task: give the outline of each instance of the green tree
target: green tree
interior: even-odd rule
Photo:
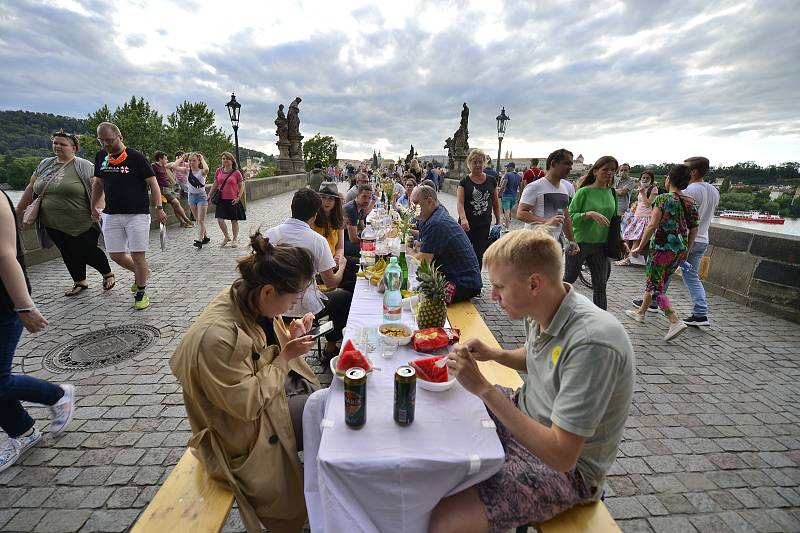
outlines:
[[[719,189],[720,193],[723,194],[728,193],[730,190],[731,185],[729,176],[724,176],[722,180],[722,183]]]
[[[87,117],[87,135],[94,136],[97,126],[100,122],[108,121],[114,123],[121,131],[125,145],[133,148],[141,152],[148,158],[152,158],[155,152],[164,148],[165,136],[165,130],[163,122],[163,116],[154,109],[144,99],[133,96],[131,100],[111,113],[106,105]]]
[[[255,178],[259,178],[275,176],[277,172],[277,167],[273,165],[267,165],[260,170],[255,176]]]
[[[318,160],[323,166],[334,165],[337,160],[337,144],[332,136],[321,136],[319,132],[310,139],[304,143],[303,152],[306,170],[310,171]]]
[[[42,158],[38,156],[14,157],[7,154],[0,163],[0,183],[7,183],[12,189],[19,190],[24,189],[29,182],[31,176]]]
[[[728,192],[720,195],[719,209],[724,210],[733,210],[746,211],[754,208],[754,197],[751,193],[743,192]]]
[[[170,159],[177,150],[199,152],[203,154],[212,171],[221,164],[221,154],[225,151],[233,152],[234,148],[230,136],[226,135],[221,129],[215,126],[215,114],[205,103],[184,101],[174,112],[167,116],[167,123],[164,133],[164,145],[161,149],[168,153]]]

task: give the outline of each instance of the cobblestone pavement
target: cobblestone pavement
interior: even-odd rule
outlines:
[[[210,225],[213,242],[199,252],[192,247],[193,230],[174,228],[169,229],[169,250],[150,254],[154,274],[147,286],[152,304],[147,311],[134,312],[128,287],[132,275],[118,269],[116,289],[103,293],[99,273],[89,274],[90,290],[71,300],[60,295],[71,283],[60,259],[30,268],[36,301],[51,322],[46,332],[22,336],[13,370],[60,382],[76,383],[79,409],[67,432],[56,442],[42,442],[16,465],[0,474],[0,531],[125,531],[131,526],[182,455],[190,434],[179,388],[169,370],[168,359],[183,333],[210,300],[233,280],[235,260],[241,250],[219,249],[220,229]],[[715,295],[709,295],[711,328],[690,330],[668,344],[662,340],[667,328],[665,319],[650,313],[644,326],[625,319],[623,311],[643,289],[641,267],[614,268],[610,279],[609,308],[627,327],[637,353],[637,381],[632,412],[617,461],[609,473],[606,504],[624,532],[800,531],[800,384],[800,326],[738,305]],[[156,343],[127,363],[91,372],[55,375],[42,368],[43,354],[72,338],[87,332],[121,324],[148,324],[161,330]],[[501,343],[511,348],[524,342],[521,325],[508,320],[490,300],[487,289],[476,303]],[[269,227],[287,217],[291,193],[251,203],[243,233],[261,225]],[[688,294],[679,280],[670,290],[680,316],[689,315]],[[243,531],[237,512],[232,512],[225,531]],[[42,429],[49,415],[44,408],[29,408]],[[453,196],[444,196],[444,202],[453,213]],[[309,362],[322,372],[317,360],[309,356]],[[591,295],[578,281],[578,291]],[[330,375],[320,374],[323,381],[330,382]]]

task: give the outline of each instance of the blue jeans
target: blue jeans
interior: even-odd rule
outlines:
[[[11,373],[13,357],[24,326],[16,315],[11,318],[0,319],[0,427],[13,439],[25,433],[33,427],[34,422],[19,402],[24,401],[46,405],[54,405],[65,394],[61,387],[39,379],[22,375],[15,375]]]
[[[684,283],[688,290],[693,304],[693,316],[703,317],[707,316],[708,309],[704,287],[699,277],[700,266],[708,244],[695,242],[690,250],[686,261],[691,265],[691,269],[682,268],[682,276]],[[665,284],[664,292],[666,292],[671,277]]]

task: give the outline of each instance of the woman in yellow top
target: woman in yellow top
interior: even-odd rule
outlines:
[[[302,356],[316,344],[307,333],[314,317],[310,313],[286,326],[282,318],[313,279],[314,263],[308,250],[286,245],[274,246],[258,232],[251,239],[252,253],[238,261],[240,278],[216,296],[186,333],[170,360],[171,370],[182,386],[184,402],[193,435],[188,444],[204,465],[212,479],[224,484],[234,493],[248,533],[261,532],[263,526],[276,533],[300,533],[306,518],[302,469],[297,452],[302,449],[302,412],[307,396],[320,387],[317,378]]]
[[[322,205],[313,224],[312,229],[321,235],[326,238],[335,261],[338,267],[342,263],[344,256],[344,220],[342,204],[342,199],[335,184],[329,182],[325,182],[320,185],[319,193],[322,200]]]

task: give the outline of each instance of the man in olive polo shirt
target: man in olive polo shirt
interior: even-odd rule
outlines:
[[[432,512],[430,531],[438,533],[448,531],[506,531],[525,524],[544,522],[572,506],[601,498],[606,473],[615,459],[630,408],[635,372],[634,352],[625,329],[614,316],[601,309],[563,281],[563,258],[560,246],[548,232],[538,229],[512,231],[490,246],[483,257],[492,285],[492,297],[511,319],[526,321],[527,343],[516,350],[492,349],[476,338],[456,347],[449,357],[448,365],[464,388],[483,399],[497,428],[498,436],[507,455],[501,470],[490,478],[466,490],[443,499]],[[479,370],[476,361],[494,360],[524,374],[524,385],[518,391],[490,384]]]

